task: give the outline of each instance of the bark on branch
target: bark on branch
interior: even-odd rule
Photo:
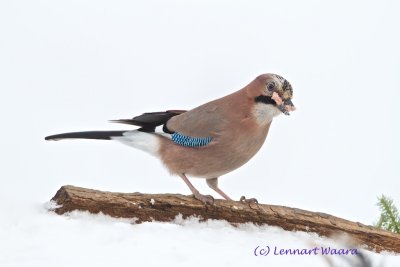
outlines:
[[[180,213],[184,219],[191,216],[198,216],[203,220],[212,219],[225,220],[234,225],[250,222],[259,225],[267,224],[273,226],[278,226],[289,231],[296,231],[313,232],[328,237],[344,233],[350,236],[359,245],[378,252],[383,251],[389,251],[400,253],[400,235],[362,224],[358,222],[353,222],[320,212],[313,212],[292,208],[274,205],[260,204],[247,204],[234,201],[218,200],[212,205],[205,205],[191,196],[176,194],[158,194],[122,193],[106,192],[67,185],[60,188],[53,199],[59,206],[53,210],[58,214],[62,214],[76,210],[88,211],[92,213],[101,213],[118,218],[136,218],[136,223],[155,220],[165,222],[171,221]]]

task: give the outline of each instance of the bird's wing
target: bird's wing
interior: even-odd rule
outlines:
[[[111,120],[111,122],[118,123],[128,124],[138,126],[140,126],[142,131],[150,132],[154,132],[155,128],[158,126],[163,125],[171,118],[178,115],[187,112],[184,110],[168,110],[164,112],[154,112],[144,113],[141,115],[134,117],[131,119],[127,119]]]
[[[177,132],[186,136],[198,138],[205,138],[209,137],[212,138],[220,135],[225,128],[228,122],[226,114],[223,112],[224,108],[218,103],[210,102],[191,110],[181,114],[173,117],[167,121],[166,126],[170,132]]]
[[[134,125],[142,127],[138,130],[148,132],[154,132],[156,127],[163,125],[163,131],[172,134],[172,141],[182,146],[197,147],[208,145],[215,137],[221,136],[229,123],[227,112],[230,110],[219,101],[212,101],[189,111],[181,110],[170,110],[163,112],[157,112],[145,113],[131,119],[115,120],[111,122],[115,122]]]

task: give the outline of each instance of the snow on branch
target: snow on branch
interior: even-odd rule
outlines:
[[[357,222],[353,222],[320,212],[315,212],[275,205],[259,204],[248,204],[237,201],[215,200],[214,205],[206,205],[190,196],[175,194],[159,194],[125,193],[106,192],[67,185],[60,188],[52,200],[57,204],[53,210],[59,215],[76,210],[87,211],[91,213],[101,213],[118,218],[134,218],[137,223],[152,221],[170,222],[174,220],[177,215],[187,218],[191,216],[197,216],[203,220],[212,219],[225,220],[234,225],[245,223],[253,223],[257,225],[264,225],[277,226],[289,231],[300,231],[317,233],[322,236],[331,237],[345,234],[355,241],[359,246],[375,251],[388,251],[400,253],[400,235]]]

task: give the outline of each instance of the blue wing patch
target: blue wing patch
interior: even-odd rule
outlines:
[[[176,132],[172,134],[172,141],[179,145],[187,147],[202,147],[207,145],[212,141],[212,137],[193,137],[187,136],[177,132]]]

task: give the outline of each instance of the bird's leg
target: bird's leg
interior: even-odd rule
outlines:
[[[205,204],[213,204],[214,202],[214,198],[210,195],[203,195],[193,186],[184,173],[180,174],[179,175],[187,185],[193,194],[195,198],[201,201]]]
[[[212,178],[206,180],[207,184],[210,188],[214,190],[227,200],[233,200],[223,192],[218,186],[218,178]],[[246,199],[245,195],[240,198],[240,202],[246,203],[249,204],[258,204],[258,202],[256,198],[252,198]]]
[[[218,186],[218,178],[212,178],[210,179],[206,179],[207,185],[212,189],[222,196],[224,198],[227,200],[233,200],[223,192]]]

